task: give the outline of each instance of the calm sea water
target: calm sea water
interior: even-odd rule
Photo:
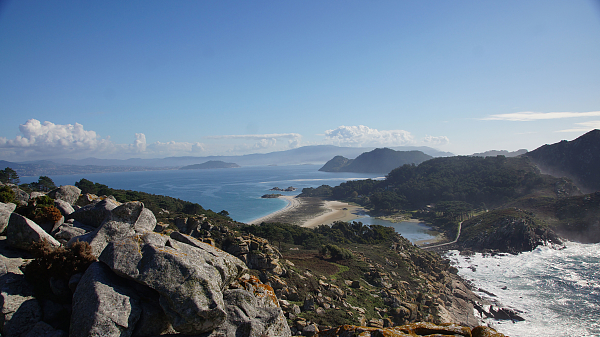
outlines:
[[[303,188],[320,186],[324,184],[334,186],[346,181],[356,179],[382,179],[382,175],[368,174],[319,172],[319,165],[298,165],[296,166],[280,166],[246,167],[231,169],[178,170],[65,175],[49,176],[58,185],[73,185],[82,178],[114,188],[141,191],[154,194],[165,195],[197,203],[208,209],[218,212],[222,210],[228,211],[232,219],[242,222],[248,222],[281,209],[287,205],[286,201],[279,199],[264,199],[260,196],[269,193],[280,193],[286,195],[298,195]],[[393,227],[408,239],[414,241],[431,239],[427,225],[414,223],[393,223],[368,217],[366,216],[357,220],[367,224],[377,224]],[[274,192],[269,190],[274,187],[286,188],[290,186],[297,188],[296,192]],[[21,179],[23,183],[37,181],[37,177],[25,177]]]

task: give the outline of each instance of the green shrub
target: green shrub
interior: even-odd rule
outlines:
[[[14,191],[8,186],[0,186],[0,202],[6,203],[10,203],[14,201],[15,199]]]

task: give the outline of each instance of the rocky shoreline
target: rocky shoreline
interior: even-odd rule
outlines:
[[[63,186],[49,193],[55,208],[60,210],[60,218],[50,223],[37,223],[15,212],[14,204],[0,204],[0,224],[5,237],[0,239],[0,292],[2,299],[2,336],[147,336],[170,335],[206,336],[348,336],[360,334],[364,336],[397,335],[417,336],[438,333],[467,336],[503,336],[488,328],[474,328],[480,321],[472,313],[480,301],[454,273],[453,269],[433,254],[425,254],[400,236],[394,239],[389,256],[384,260],[358,249],[353,251],[353,262],[366,268],[359,274],[338,274],[349,268],[320,259],[310,259],[309,268],[302,266],[303,259],[292,251],[283,253],[263,238],[237,232],[234,226],[214,225],[201,216],[179,219],[175,231],[157,222],[152,212],[136,201],[120,203],[109,196],[82,195],[75,186]],[[330,315],[343,315],[346,326],[322,325]],[[43,195],[30,196],[20,193],[21,202],[30,204],[49,200]],[[315,263],[323,264],[326,272],[321,274]],[[402,270],[409,271],[410,275],[399,277]],[[340,270],[331,275],[334,266]]]

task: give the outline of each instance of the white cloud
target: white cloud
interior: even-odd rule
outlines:
[[[445,136],[429,136],[429,135],[424,137],[422,141],[424,144],[431,145],[435,145],[439,146],[446,145],[450,143],[449,138]]]
[[[146,151],[146,139],[145,134],[141,133],[135,133],[136,139],[134,143],[134,147],[137,151],[138,152],[142,152]]]
[[[586,132],[590,131],[594,129],[600,129],[600,121],[589,121],[585,122],[575,123],[575,125],[579,125],[579,127],[571,128],[572,129],[567,129],[556,131],[559,132],[578,132],[576,133]]]
[[[80,158],[92,156],[103,158],[128,158],[134,155],[140,155],[147,157],[183,155],[197,155],[205,152],[205,145],[198,142],[156,142],[148,145],[144,133],[136,133],[134,142],[130,144],[117,144],[111,141],[110,137],[102,138],[97,135],[95,131],[87,130],[79,123],[63,125],[56,124],[46,121],[42,123],[35,119],[31,119],[19,126],[21,134],[14,139],[7,139],[0,136],[0,155],[3,159],[20,161],[21,160],[60,158]]]
[[[373,129],[363,125],[357,126],[341,126],[335,129],[325,131],[325,142],[341,146],[397,146],[410,145],[416,143],[410,132],[402,130],[381,130]]]
[[[558,119],[571,118],[592,117],[596,117],[600,116],[600,111],[593,111],[589,112],[551,112],[547,113],[537,112],[519,112],[513,113],[491,115],[481,120],[495,120],[518,121],[530,121],[541,120]]]
[[[256,151],[263,152],[266,150],[275,150],[285,148],[286,142],[280,142],[280,140],[287,141],[287,148],[296,148],[300,146],[302,135],[295,133],[283,133],[281,134],[258,134],[236,135],[227,135],[207,136],[203,137],[207,139],[224,140],[247,140],[256,141],[253,143],[235,144],[231,150],[227,152],[234,153],[246,153],[250,151]],[[283,144],[279,146],[278,144]]]
[[[40,156],[45,158],[55,156],[63,157],[83,152],[92,153],[111,153],[117,150],[118,146],[111,142],[109,138],[103,139],[99,138],[95,132],[85,130],[82,125],[78,123],[63,125],[59,125],[46,121],[43,123],[35,119],[30,119],[26,123],[19,126],[22,135],[17,136],[15,139],[9,139],[3,138],[0,142],[0,153],[7,156],[18,154],[25,157],[34,156]]]
[[[176,155],[193,154],[197,154],[201,153],[205,151],[205,145],[201,143],[197,142],[194,143],[190,142],[174,142],[176,141],[162,142],[158,141],[147,146],[147,154],[154,156],[172,156]]]

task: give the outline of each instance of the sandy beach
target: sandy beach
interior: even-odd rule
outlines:
[[[267,215],[248,222],[248,224],[253,225],[259,224],[263,222],[268,222],[277,217],[285,213],[298,208],[301,203],[300,199],[293,196],[281,196],[277,198],[286,200],[289,203],[284,208],[280,210]]]
[[[289,203],[285,208],[260,218],[254,220],[248,223],[254,225],[264,222],[279,222],[295,224],[304,227],[312,228],[321,225],[327,225],[337,221],[351,221],[362,216],[366,210],[361,207],[338,201],[326,201],[316,198],[312,198],[285,196],[282,196],[278,197],[285,200]]]
[[[347,203],[338,201],[325,201],[324,206],[327,210],[325,213],[317,216],[304,222],[301,226],[303,227],[312,228],[321,225],[327,225],[337,221],[341,221],[348,222],[364,216],[366,210],[359,206],[351,205]]]

